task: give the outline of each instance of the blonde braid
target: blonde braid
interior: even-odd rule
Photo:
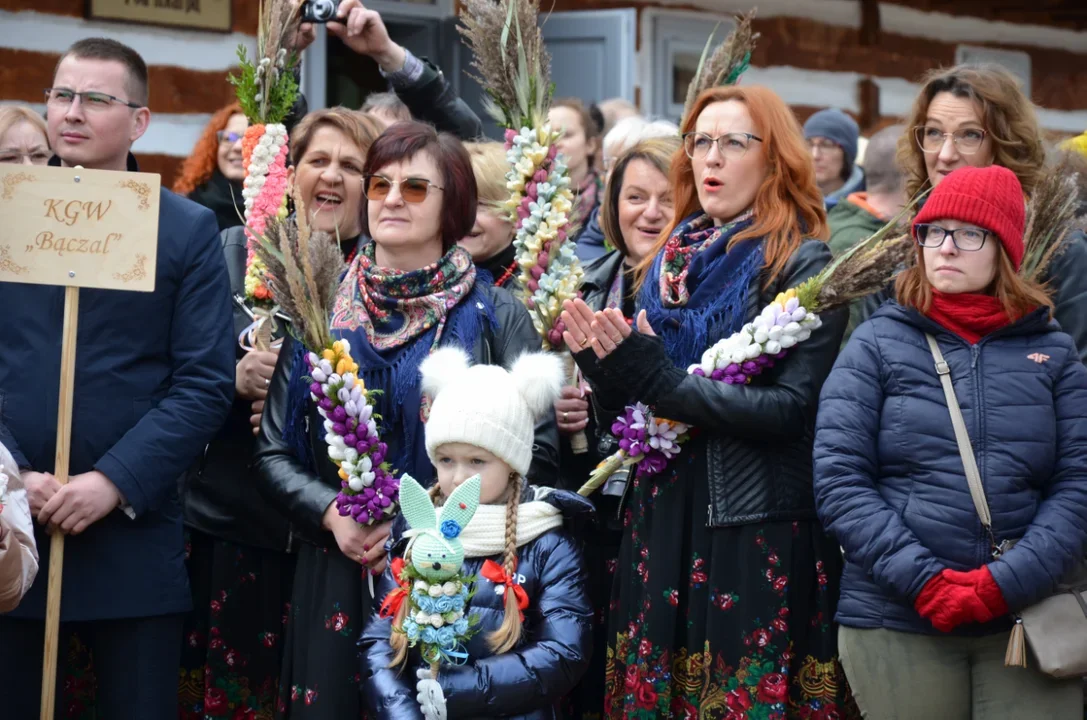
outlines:
[[[488,644],[494,654],[502,654],[514,648],[521,639],[522,631],[521,611],[517,604],[516,595],[511,587],[506,587],[504,595],[505,610],[502,625],[488,636]],[[515,579],[517,560],[517,523],[521,492],[521,477],[512,473],[510,492],[507,502],[506,525],[506,544],[503,563],[503,568],[508,577]]]

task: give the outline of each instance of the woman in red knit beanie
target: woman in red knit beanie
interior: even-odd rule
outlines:
[[[1084,555],[1087,544],[1087,372],[1072,341],[1051,319],[1052,305],[1043,288],[1017,275],[1024,253],[1024,208],[1021,184],[1009,169],[992,166],[957,168],[938,185],[912,224],[919,261],[897,281],[897,302],[888,302],[854,333],[822,390],[815,442],[815,493],[820,518],[842,545],[847,559],[837,617],[841,660],[862,713],[881,720],[1046,718],[1050,720],[1082,719],[1083,691],[1079,680],[1057,681],[1034,669],[1004,667],[1005,650],[1016,613],[1053,593]],[[992,518],[991,532],[982,525],[974,505],[928,336],[934,338],[945,360],[964,419]]]

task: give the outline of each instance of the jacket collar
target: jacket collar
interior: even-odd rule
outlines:
[[[126,171],[131,172],[139,172],[139,166],[133,154],[130,151],[127,155],[127,164]],[[59,167],[62,166],[61,160],[58,155],[53,155],[50,159],[48,163],[49,166]]]
[[[914,308],[901,305],[892,300],[883,304],[872,317],[890,317],[912,326],[923,332],[951,337],[960,342],[966,342]],[[995,337],[1018,336],[1037,334],[1058,330],[1059,326],[1050,318],[1048,309],[1041,306],[1013,323],[994,332],[982,339],[979,343]]]

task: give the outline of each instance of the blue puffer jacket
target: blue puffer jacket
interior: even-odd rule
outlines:
[[[478,575],[486,557],[465,560],[465,573],[478,577],[468,613],[480,616],[480,631],[468,642],[469,663],[460,667],[442,666],[438,677],[447,702],[447,717],[461,719],[499,717],[526,720],[550,720],[560,717],[556,705],[577,683],[588,666],[592,646],[591,627],[592,609],[587,596],[585,572],[579,545],[563,528],[550,530],[519,549],[517,573],[531,604],[524,613],[522,640],[515,650],[496,656],[490,652],[485,637],[501,625],[504,615],[503,598],[495,593],[491,582]],[[416,697],[416,669],[423,666],[417,652],[412,652],[403,671],[388,668],[394,654],[389,643],[391,621],[374,614],[361,637],[362,691],[372,716],[384,720],[420,720],[422,716]],[[594,509],[592,503],[577,494],[552,489],[544,500],[560,508],[569,522],[588,522]],[[393,525],[392,556],[402,556],[407,544],[401,537],[406,525],[401,518]],[[396,587],[390,571],[385,572],[375,595],[382,599]],[[501,554],[489,558],[501,564]]]
[[[916,312],[889,301],[853,334],[822,390],[814,452],[816,501],[820,518],[843,546],[846,560],[837,620],[845,626],[936,634],[934,627],[913,610],[913,603],[925,583],[946,567],[965,572],[987,563],[1011,610],[1019,610],[1050,594],[1082,555],[1087,544],[1087,372],[1071,339],[1040,310],[972,345]],[[923,333],[934,334],[945,357],[970,436],[991,511],[997,541],[1020,540],[996,562],[990,556],[990,543],[975,512],[941,385]],[[1007,627],[1007,618],[985,626],[965,625],[956,634],[983,635]]]

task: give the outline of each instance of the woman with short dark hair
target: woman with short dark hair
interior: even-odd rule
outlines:
[[[429,486],[435,474],[426,454],[423,432],[426,403],[419,388],[419,365],[437,347],[458,346],[473,354],[476,363],[509,364],[523,352],[539,347],[539,340],[526,309],[505,291],[477,281],[477,271],[468,252],[455,243],[470,231],[476,215],[477,193],[470,160],[459,139],[412,121],[391,126],[370,147],[361,176],[366,198],[359,224],[363,233],[334,305],[330,321],[334,337],[348,339],[367,389],[382,391],[376,400],[381,441],[388,445],[387,459],[399,474],[409,474]],[[367,528],[339,514],[334,501],[342,484],[323,437],[323,423],[296,366],[302,363],[300,345],[293,341],[284,349],[272,378],[254,460],[260,489],[287,515],[300,541],[280,697],[280,718],[359,718],[363,704],[359,691],[357,639],[374,603],[362,579],[368,572],[378,576],[385,567],[389,521]]]

